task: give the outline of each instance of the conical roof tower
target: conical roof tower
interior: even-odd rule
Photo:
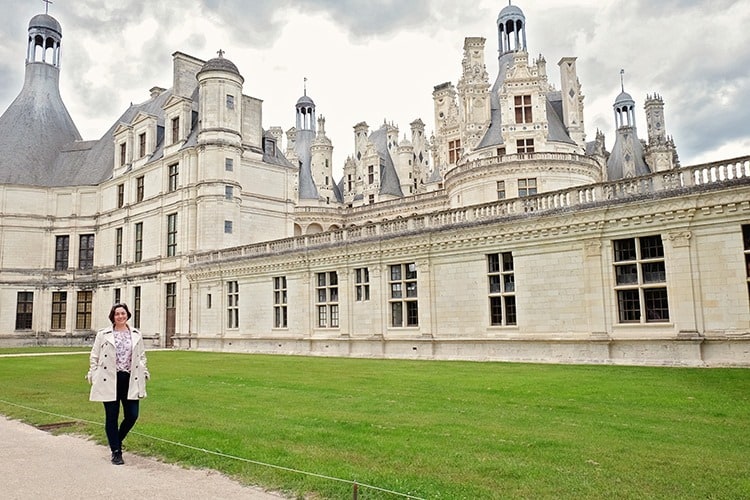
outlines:
[[[62,100],[59,90],[60,59],[62,31],[59,22],[48,14],[40,14],[33,17],[29,24],[26,57],[25,79],[21,92],[0,118],[0,183],[42,186],[50,185],[51,170],[64,145],[82,139]]]

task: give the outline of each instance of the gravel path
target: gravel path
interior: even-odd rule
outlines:
[[[244,486],[215,471],[202,469],[187,469],[124,452],[125,466],[115,466],[110,463],[109,449],[85,438],[69,435],[55,435],[0,415],[0,474],[2,481],[0,496],[5,500],[48,499],[124,498],[174,500],[190,498],[272,500],[287,498],[258,488]]]

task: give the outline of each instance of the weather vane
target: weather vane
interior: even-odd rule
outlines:
[[[307,77],[304,77],[303,80],[303,92],[306,97],[306,87]]]
[[[52,0],[42,0],[45,4],[45,14],[48,14],[49,4],[53,3]]]
[[[221,49],[220,48],[217,52],[219,58],[223,58],[223,54],[226,53]]]
[[[621,83],[621,87],[623,93],[624,91],[624,75],[625,71],[626,70],[622,69],[620,71]]]

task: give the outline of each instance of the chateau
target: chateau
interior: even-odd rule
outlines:
[[[291,128],[262,127],[262,100],[243,94],[244,78],[236,65],[221,54],[206,61],[181,52],[173,53],[173,79],[169,88],[153,87],[148,101],[128,107],[100,139],[83,141],[59,94],[62,27],[48,14],[37,15],[29,22],[25,81],[17,98],[0,117],[0,303],[0,345],[87,345],[114,302],[127,302],[135,316],[130,320],[155,346],[239,352],[368,357],[699,366],[750,366],[750,156],[691,166],[681,166],[673,139],[666,133],[664,100],[657,94],[645,96],[646,136],[639,137],[635,119],[636,100],[622,88],[613,90],[614,143],[608,151],[602,131],[587,141],[583,93],[574,56],[560,59],[553,78],[544,58],[528,59],[525,15],[511,4],[498,13],[496,41],[466,37],[457,81],[434,86],[434,130],[417,117],[405,134],[392,122],[373,129],[364,122],[353,125],[354,149],[343,164],[343,178],[334,180],[333,145],[307,91],[290,109]],[[484,60],[497,44],[498,59]]]

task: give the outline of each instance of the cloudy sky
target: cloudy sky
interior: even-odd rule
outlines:
[[[497,74],[497,39],[495,21],[506,1],[470,0],[127,0],[54,0],[49,11],[63,27],[61,94],[84,139],[98,139],[130,104],[147,101],[149,87],[172,87],[172,54],[178,50],[207,61],[221,48],[245,78],[244,93],[264,100],[263,128],[277,125],[286,130],[294,125],[294,105],[303,92],[303,79],[307,77],[307,92],[315,101],[318,115],[326,116],[326,130],[334,145],[334,162],[339,176],[345,159],[353,151],[353,125],[365,120],[373,130],[386,121],[396,124],[403,134],[415,118],[422,118],[430,134],[434,129],[432,87],[446,81],[458,82],[464,36],[479,36],[487,38],[485,57],[491,81]],[[614,143],[613,101],[620,91],[620,69],[625,69],[625,89],[636,99],[640,137],[646,138],[643,104],[646,94],[657,92],[664,97],[667,133],[674,137],[683,166],[750,154],[750,35],[750,2],[742,0],[512,0],[525,12],[529,56],[545,56],[550,80],[559,88],[557,64],[561,57],[575,56],[585,99],[585,123],[588,140],[600,129],[606,134],[608,148]],[[45,10],[43,0],[0,0],[0,113],[6,109],[22,88],[28,21]]]

